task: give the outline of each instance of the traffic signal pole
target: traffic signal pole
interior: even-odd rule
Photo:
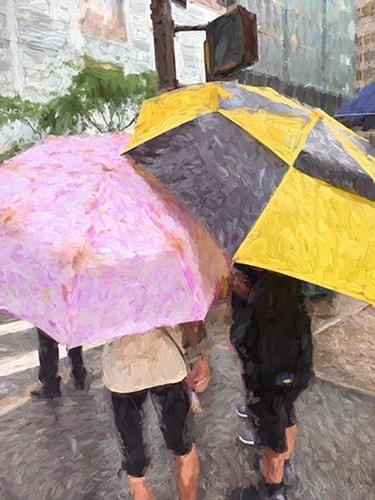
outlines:
[[[160,93],[176,89],[180,86],[176,76],[176,68],[174,42],[174,37],[176,32],[201,31],[206,31],[206,40],[204,44],[204,48],[206,67],[206,81],[223,80],[232,80],[236,77],[235,71],[250,66],[258,61],[258,51],[256,15],[249,12],[245,8],[238,6],[219,17],[210,23],[192,26],[186,25],[175,26],[172,17],[171,0],[151,0],[151,16],[153,29],[155,60],[158,77],[158,89]],[[238,49],[233,53],[233,47],[228,45],[228,40],[234,38],[234,45]],[[224,49],[224,53],[221,42],[224,42]],[[220,42],[220,50],[216,48]]]
[[[171,7],[171,0],[151,0],[151,16],[153,28],[154,45],[156,69],[158,76],[158,89],[160,93],[178,88],[179,84],[176,75],[175,51],[174,46],[174,36],[176,32],[189,31],[205,31],[208,25],[186,26],[175,26],[173,21]]]
[[[153,28],[154,45],[156,69],[158,76],[158,88],[160,93],[175,89],[179,86],[176,76],[176,69],[174,43],[174,25],[172,17],[170,0],[151,0],[151,16]]]

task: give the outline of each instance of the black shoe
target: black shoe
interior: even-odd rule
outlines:
[[[255,486],[251,486],[249,487],[238,487],[233,490],[229,493],[228,500],[259,500],[258,493],[258,491]]]
[[[265,484],[264,480],[260,482],[258,490],[258,496],[259,500],[286,500],[287,498],[285,488],[282,484],[278,485],[274,485],[266,483]]]
[[[61,391],[59,387],[55,388],[51,388],[47,386],[43,385],[37,389],[30,392],[30,394],[33,398],[38,399],[47,399],[60,398],[61,396]]]
[[[74,388],[77,390],[81,390],[81,391],[85,390],[85,378],[81,379],[75,379],[73,380]]]
[[[81,390],[81,391],[85,390],[85,384],[87,373],[87,371],[85,367],[79,367],[81,368],[76,368],[72,370],[72,376],[74,388],[77,390]]]

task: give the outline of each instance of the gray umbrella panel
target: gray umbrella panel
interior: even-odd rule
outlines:
[[[273,153],[240,128],[218,113],[214,113],[200,117],[133,149],[129,154],[139,165],[158,179],[194,218],[200,221],[208,231],[230,255],[233,255],[268,203],[270,198],[289,167]]]
[[[288,165],[245,131],[219,113],[211,113],[197,118],[165,133],[135,148],[128,153],[140,166],[159,180],[193,217],[202,223],[206,229],[230,255],[234,254],[261,214],[288,169]],[[318,121],[308,137],[294,164],[295,168],[312,177],[320,179],[336,187],[375,201],[375,182],[357,161],[345,151],[340,143],[322,121]],[[221,107],[252,106],[251,110],[268,109],[274,113],[294,113],[307,119],[308,115],[287,106],[237,88],[233,98],[222,101]],[[355,146],[367,154],[373,153],[366,142],[342,132]]]
[[[322,121],[318,121],[309,136],[302,150],[294,163],[294,167],[303,172],[313,177],[318,178],[329,183],[334,186],[350,192],[358,194],[375,202],[375,184],[372,179],[356,160],[345,151],[339,141],[335,138],[327,127]],[[351,140],[356,147],[360,147],[366,154],[370,154],[370,150],[364,150],[365,145],[361,144],[360,140],[353,142],[353,138],[348,134],[347,138]]]

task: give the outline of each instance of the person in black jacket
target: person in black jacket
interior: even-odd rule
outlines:
[[[247,286],[242,287],[241,301],[237,299],[234,302],[233,322],[230,333],[231,341],[241,359],[247,396],[248,413],[252,419],[259,451],[259,466],[263,479],[259,486],[259,498],[284,498],[285,486],[291,485],[294,476],[291,459],[296,437],[296,424],[294,404],[300,393],[307,388],[309,381],[313,375],[312,364],[313,351],[310,319],[306,310],[301,292],[301,283],[295,279],[267,271],[250,269],[242,269],[247,279]]]

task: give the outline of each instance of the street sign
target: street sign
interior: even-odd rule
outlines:
[[[215,19],[207,25],[204,47],[206,74],[207,81],[223,79],[233,77],[236,71],[252,65],[259,60],[257,26],[257,16],[243,7],[239,6],[228,13]]]

